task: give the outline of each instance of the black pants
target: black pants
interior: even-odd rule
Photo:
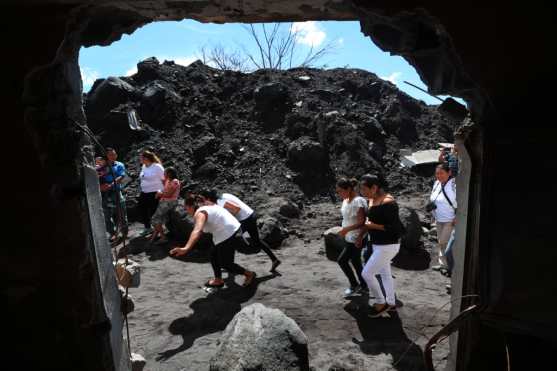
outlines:
[[[160,200],[155,197],[157,192],[148,192],[150,193],[141,192],[138,202],[138,206],[140,215],[140,220],[144,225],[145,228],[151,228],[151,219],[157,208]]]
[[[231,274],[239,274],[243,275],[247,270],[234,262],[236,246],[240,237],[236,237],[236,232],[232,237],[214,246],[211,255],[211,263],[214,273],[215,278],[222,278],[222,268],[226,269]]]
[[[260,239],[259,232],[257,226],[257,217],[254,211],[247,219],[240,222],[242,231],[248,233],[250,237],[250,244],[254,244],[257,248],[258,247],[266,253],[272,261],[277,261],[277,258],[271,250],[267,244]]]
[[[348,279],[351,287],[355,287],[359,285],[363,287],[367,287],[365,281],[361,275],[362,269],[361,254],[361,250],[352,243],[345,242],[345,247],[342,252],[341,252],[337,261],[342,270]],[[359,280],[357,280],[353,270],[350,266],[350,261],[354,269]]]

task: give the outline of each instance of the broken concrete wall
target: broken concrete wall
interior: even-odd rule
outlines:
[[[456,11],[453,3],[334,1],[123,1],[52,0],[48,1],[8,1],[3,8],[2,43],[6,57],[2,59],[5,85],[2,91],[6,153],[15,154],[19,166],[33,179],[10,188],[5,201],[8,218],[7,231],[14,231],[19,242],[1,250],[2,293],[8,315],[5,336],[10,339],[9,352],[21,362],[19,369],[95,370],[116,368],[107,323],[97,321],[99,304],[103,299],[98,284],[99,274],[93,252],[83,185],[83,164],[91,161],[87,140],[70,122],[84,118],[80,110],[81,87],[77,58],[79,45],[106,45],[149,21],[189,17],[203,21],[251,21],[361,18],[362,30],[382,48],[407,58],[434,93],[466,97],[477,124],[485,130],[475,133],[465,142],[472,163],[463,289],[481,294],[483,314],[460,331],[458,368],[480,370],[502,352],[497,334],[504,330],[513,351],[514,369],[522,361],[545,361],[544,354],[551,354],[551,341],[555,341],[551,315],[530,303],[542,302],[545,309],[555,307],[555,298],[545,293],[557,291],[550,264],[556,260],[555,237],[549,222],[553,220],[553,207],[540,202],[551,202],[551,185],[517,187],[516,168],[551,174],[556,170],[551,151],[556,130],[545,128],[553,116],[551,95],[542,95],[555,64],[552,35],[553,13],[533,4],[493,2],[480,8],[464,5]],[[535,264],[524,264],[526,258],[535,258]],[[87,7],[71,15],[81,3]],[[536,51],[534,58],[525,49]]]

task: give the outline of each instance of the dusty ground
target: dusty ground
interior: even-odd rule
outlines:
[[[451,299],[444,288],[449,279],[432,270],[418,271],[406,271],[393,267],[397,296],[401,306],[393,319],[369,319],[365,314],[365,299],[344,300],[341,293],[347,286],[346,280],[337,264],[326,259],[320,234],[329,226],[336,225],[338,218],[337,206],[330,204],[316,204],[304,214],[313,213],[319,217],[302,219],[297,229],[303,232],[303,238],[290,236],[277,254],[283,263],[279,268],[280,276],[268,273],[270,263],[265,254],[249,255],[236,254],[238,263],[258,273],[257,284],[247,290],[241,287],[242,276],[228,280],[227,287],[215,294],[208,294],[200,287],[211,275],[211,267],[202,254],[193,253],[182,261],[168,256],[168,246],[146,247],[144,238],[133,238],[140,226],[133,225],[130,257],[142,264],[141,287],[129,290],[136,303],[136,309],[130,316],[130,328],[133,352],[144,354],[147,360],[146,371],[208,370],[208,363],[215,351],[220,334],[233,317],[244,306],[256,302],[280,309],[296,321],[308,337],[311,366],[316,370],[422,370],[422,350],[428,338],[448,321],[450,307],[447,303]],[[443,344],[435,350],[434,359],[442,370],[449,344]]]

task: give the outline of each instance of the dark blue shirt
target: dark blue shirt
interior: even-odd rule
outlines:
[[[116,161],[112,164],[112,171],[114,174],[115,178],[118,178],[126,175],[126,172],[124,164],[120,162]],[[112,174],[109,170],[105,175],[101,177],[100,181],[101,185],[103,183],[108,183],[112,184],[114,180]],[[116,187],[116,189],[120,189],[120,185],[118,183]]]

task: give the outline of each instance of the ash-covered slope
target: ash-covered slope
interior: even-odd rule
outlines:
[[[137,154],[142,148],[150,148],[160,156],[166,166],[175,166],[189,191],[207,185],[237,193],[259,205],[268,195],[285,196],[300,203],[308,197],[328,196],[332,193],[335,178],[343,175],[356,177],[368,172],[379,172],[386,176],[394,193],[424,192],[430,185],[430,180],[399,166],[399,149],[404,148],[422,149],[436,148],[438,142],[451,142],[454,125],[439,114],[436,109],[410,97],[391,84],[366,71],[355,69],[294,69],[286,71],[261,70],[248,74],[214,69],[198,61],[186,67],[169,62],[160,63],[153,57],[139,63],[137,75],[97,80],[84,100],[89,125],[105,145],[116,147],[133,176],[139,169]],[[142,122],[143,131],[130,131],[126,113],[132,108],[136,109]],[[137,194],[137,182],[127,189],[128,195]]]

